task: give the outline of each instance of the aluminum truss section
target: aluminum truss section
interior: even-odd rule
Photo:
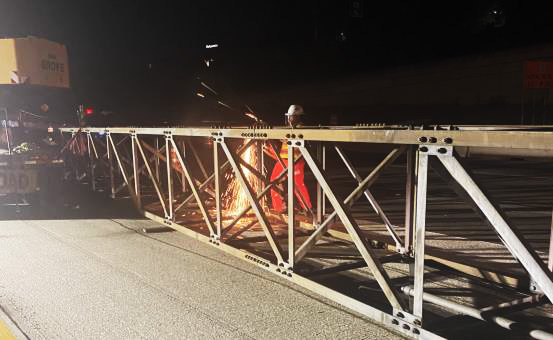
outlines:
[[[403,148],[398,148],[391,151],[389,155],[362,181],[358,185],[356,189],[344,200],[344,204],[351,206],[361,195],[365,191],[376,181],[381,171],[382,171],[389,166],[401,155]],[[308,239],[301,245],[296,254],[298,261],[306,255],[308,251],[314,247],[317,242],[321,239],[330,226],[331,221],[337,216],[337,211],[333,211],[326,219]],[[326,192],[323,191],[327,197]]]
[[[453,154],[440,154],[436,155],[455,180],[463,187],[488,219],[510,251],[519,261],[548,298],[553,302],[553,277],[547,266],[532,249],[526,240],[525,241],[515,227],[507,223],[502,213],[495,207],[478,186]]]
[[[301,146],[299,148],[303,156],[306,160],[309,166],[338,215],[353,241],[364,259],[388,300],[394,309],[402,311],[406,309],[403,301],[399,293],[392,284],[390,279],[376,255],[365,238],[361,236],[361,231],[345,204],[340,201],[334,193],[334,191],[329,184],[326,176],[309,152],[305,147]]]
[[[242,188],[245,192],[249,202],[256,215],[259,222],[267,238],[279,265],[284,264],[283,254],[284,254],[283,250],[279,243],[277,243],[276,238],[266,215],[263,211],[259,202],[254,196],[254,193],[249,182],[245,178],[242,168],[238,166],[238,163],[235,155],[230,150],[221,137],[217,140],[221,144],[222,148],[226,155]],[[288,267],[292,267],[289,263]]]
[[[109,181],[113,197],[125,188],[138,208],[146,217],[274,273],[346,306],[413,338],[440,338],[423,325],[423,315],[428,302],[438,301],[425,292],[426,223],[429,158],[438,159],[445,169],[489,220],[507,247],[523,265],[539,288],[550,300],[553,295],[551,274],[543,262],[480,188],[454,155],[453,148],[498,148],[507,151],[516,149],[518,154],[528,151],[553,154],[553,133],[546,131],[524,131],[476,130],[463,131],[392,129],[366,129],[342,127],[338,128],[267,129],[263,128],[112,128],[60,129],[65,133],[75,134],[86,133],[88,152],[82,156],[88,157],[89,173],[94,188],[94,178],[101,170]],[[323,237],[337,234],[332,225],[336,216],[347,232],[342,239],[361,255],[362,261],[355,260],[313,271],[313,275],[352,271],[366,266],[365,279],[376,280],[382,296],[390,305],[386,308],[371,306],[310,279],[299,268],[315,258],[317,251],[323,251]],[[364,147],[376,144],[392,144],[392,150],[364,179],[341,148],[335,148],[354,183],[354,190],[344,199],[328,177],[329,165],[325,142],[363,143]],[[382,207],[371,192],[373,182],[403,154],[407,155],[406,170],[403,240]],[[398,253],[379,257],[350,208],[363,195],[381,219]],[[270,181],[262,163],[252,167],[240,157],[245,150],[253,147],[262,160],[262,144],[275,148],[278,141],[288,143],[288,161],[276,157],[284,170]],[[300,211],[306,206],[304,197],[298,194],[294,173],[295,163],[305,161],[317,184],[316,210]],[[247,198],[248,205],[233,215],[230,223],[222,198],[227,174],[236,178]],[[406,300],[382,264],[392,261],[413,262],[409,288],[404,290],[412,299],[412,305],[407,306]],[[265,198],[272,188],[287,200],[287,214],[275,215],[267,206]],[[255,175],[259,190],[255,192],[250,181],[245,175],[246,170]],[[245,236],[248,230],[259,225],[263,236]],[[197,217],[193,225],[187,225],[182,216],[190,212]],[[313,219],[312,229],[304,229],[305,217]],[[247,220],[251,210],[256,219],[239,226],[239,221]],[[295,158],[294,150],[299,150],[303,159]],[[310,152],[311,147],[317,148],[317,158]],[[459,306],[456,311],[466,314],[466,310]],[[227,160],[220,160],[220,148]],[[212,161],[213,174],[207,173]],[[209,149],[210,157],[203,157]],[[243,244],[253,245],[251,249]]]

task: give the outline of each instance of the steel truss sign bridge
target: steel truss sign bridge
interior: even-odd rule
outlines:
[[[67,154],[66,162],[79,179],[87,179],[93,190],[106,190],[113,196],[128,195],[144,216],[293,282],[412,338],[444,338],[448,333],[440,328],[440,320],[462,313],[538,339],[553,339],[549,325],[535,325],[512,319],[498,312],[515,305],[548,306],[553,297],[551,266],[550,223],[541,229],[546,247],[536,247],[510,210],[524,193],[519,192],[496,202],[493,193],[515,185],[505,170],[518,158],[518,166],[527,160],[543,160],[553,156],[553,130],[546,127],[500,126],[436,126],[424,128],[364,125],[347,127],[277,128],[262,126],[235,128],[216,127],[206,128],[167,127],[163,128],[61,128],[61,132],[70,144],[80,137],[88,147],[80,153]],[[462,276],[500,286],[516,287],[516,296],[484,306],[431,294],[439,282],[433,279],[437,263]],[[470,262],[483,254],[478,248],[483,242],[509,254],[514,272],[499,270],[503,263]],[[293,166],[299,162],[305,162],[306,180],[314,198],[312,209],[298,192]],[[245,206],[230,212],[225,193],[231,180],[236,182],[245,199]],[[286,202],[286,212],[273,211],[270,200],[271,192],[279,193]],[[461,231],[456,237],[434,241],[439,225]],[[278,150],[283,142],[288,146],[288,159],[276,152],[274,161],[269,161],[263,150]],[[486,230],[495,241],[472,240],[473,230]],[[273,163],[279,163],[283,170],[278,176],[269,174]],[[465,227],[466,216],[471,215],[481,222]],[[253,151],[258,162],[248,162],[243,154]],[[480,179],[493,171],[495,175],[486,183]],[[456,248],[459,242],[472,242],[469,247]],[[534,194],[546,188],[537,182]],[[500,183],[501,176],[507,176],[506,185]],[[551,201],[545,203],[551,213]],[[463,251],[470,256],[458,257]]]

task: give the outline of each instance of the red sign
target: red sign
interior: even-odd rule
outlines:
[[[553,61],[526,61],[524,67],[524,88],[553,88]]]

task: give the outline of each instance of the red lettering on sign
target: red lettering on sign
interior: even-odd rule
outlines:
[[[526,61],[524,67],[524,82],[523,84],[525,88],[553,88],[553,61]]]

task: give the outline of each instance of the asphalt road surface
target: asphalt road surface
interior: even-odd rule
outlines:
[[[231,256],[176,232],[142,234],[142,228],[157,225],[136,215],[127,201],[112,201],[102,194],[93,194],[81,186],[65,192],[63,198],[55,197],[41,207],[25,206],[20,207],[8,206],[0,207],[0,324],[11,328],[15,337],[35,339],[319,339],[387,339],[400,338],[396,334],[336,304]]]

